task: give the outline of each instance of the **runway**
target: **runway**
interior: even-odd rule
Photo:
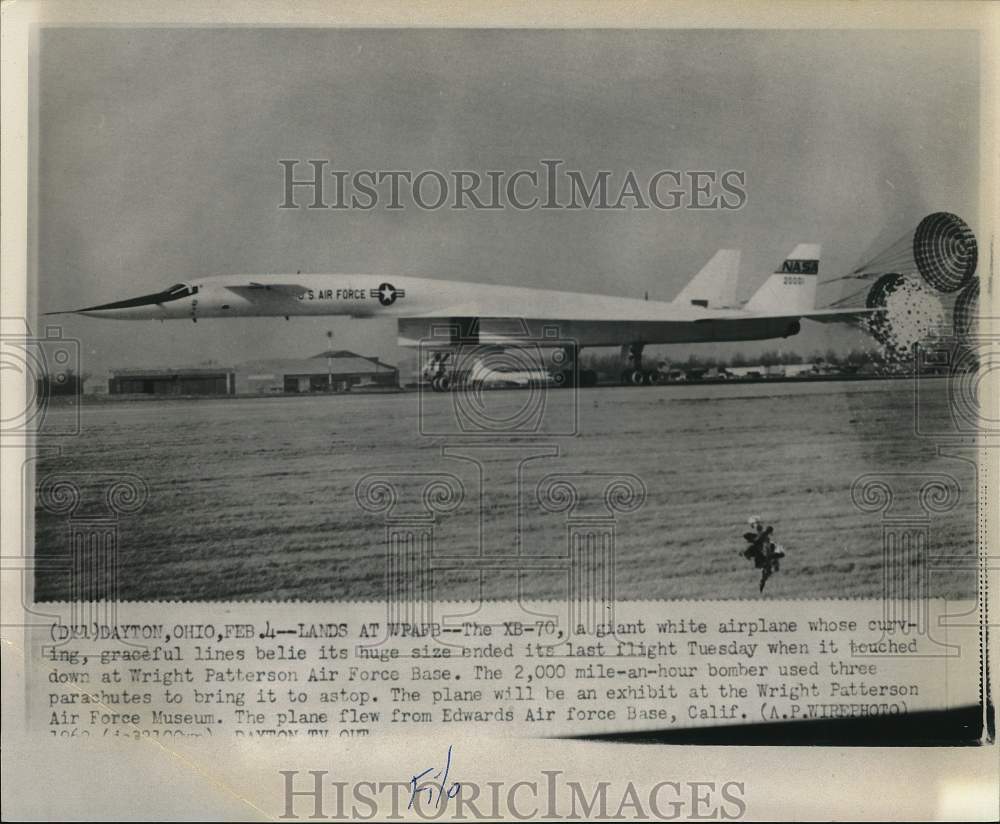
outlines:
[[[618,599],[759,598],[756,571],[740,554],[749,514],[760,514],[788,555],[769,582],[763,598],[881,597],[883,583],[882,514],[862,511],[851,502],[851,485],[859,476],[877,472],[898,480],[894,513],[921,515],[913,473],[947,473],[963,490],[956,508],[934,515],[929,524],[930,553],[975,558],[975,483],[973,464],[937,455],[935,440],[914,434],[914,384],[906,380],[557,390],[544,393],[540,412],[529,408],[526,390],[484,392],[482,406],[456,410],[456,396],[418,393],[102,403],[80,407],[82,435],[48,440],[60,453],[38,455],[36,479],[76,473],[84,493],[76,517],[107,514],[101,489],[111,473],[132,473],[146,480],[150,495],[144,509],[119,520],[120,598],[158,600],[383,599],[386,589],[386,515],[362,510],[355,498],[355,484],[372,473],[392,476],[401,493],[393,516],[428,515],[418,494],[429,472],[457,477],[465,499],[433,520],[433,555],[450,559],[450,571],[435,581],[436,596],[506,598],[518,595],[518,583],[510,571],[463,572],[462,556],[515,554],[536,560],[566,552],[568,517],[604,517],[601,478],[635,475],[646,488],[646,500],[636,511],[614,514],[614,582]],[[541,508],[536,487],[551,474],[575,474],[582,497],[574,514]],[[40,560],[66,553],[67,518],[36,506],[35,547]],[[931,596],[968,597],[975,593],[975,569],[936,569],[927,581]],[[566,576],[541,564],[519,582],[523,598],[561,598]],[[937,379],[922,386],[922,419],[944,425],[948,421],[947,381]],[[37,600],[65,599],[67,576],[56,571],[37,574]],[[55,426],[78,410],[57,406],[46,413]],[[479,414],[479,428],[461,429],[461,415]]]

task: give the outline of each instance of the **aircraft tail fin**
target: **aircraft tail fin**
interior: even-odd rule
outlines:
[[[673,301],[677,303],[693,304],[705,307],[732,307],[736,305],[736,301],[740,256],[740,251],[733,249],[722,249],[717,252],[681,291]]]
[[[819,275],[819,265],[821,249],[820,244],[799,244],[787,257],[775,272],[765,282],[743,307],[747,311],[787,314],[806,313],[814,309]]]

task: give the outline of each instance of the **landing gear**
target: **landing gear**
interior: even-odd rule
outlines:
[[[661,375],[658,369],[649,370],[643,369],[642,355],[645,344],[641,343],[634,343],[622,347],[622,354],[628,366],[621,374],[621,384],[628,386],[644,386],[655,385],[661,381]]]
[[[428,381],[433,391],[438,392],[448,392],[452,387],[453,381],[448,363],[452,353],[434,353],[423,369],[424,378]]]
[[[510,376],[508,385],[525,382],[525,374],[529,385],[559,388],[579,386],[586,387],[597,386],[598,374],[594,369],[580,369],[578,364],[579,346],[564,346],[545,356],[545,360],[540,362],[526,358],[505,359],[507,370],[516,373]],[[492,366],[488,356],[492,353],[487,350],[483,358],[468,368],[471,358],[449,352],[433,352],[420,371],[424,384],[435,392],[447,392],[460,388],[470,388],[474,391],[493,385],[504,385],[504,370]]]

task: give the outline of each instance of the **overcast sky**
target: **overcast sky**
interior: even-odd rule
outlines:
[[[277,272],[378,272],[670,299],[718,248],[742,248],[742,295],[746,296],[799,241],[824,244],[823,278],[848,271],[879,243],[893,240],[930,210],[956,211],[977,227],[978,60],[976,34],[967,32],[478,31],[218,30],[51,29],[42,31],[38,64],[38,308],[43,311],[90,305],[151,291],[202,275]],[[558,158],[589,176],[601,168],[648,177],[660,169],[746,170],[747,204],[739,211],[397,211],[282,210],[282,158],[322,158],[338,169],[537,169],[541,158]],[[74,317],[63,318],[65,333],[82,339],[86,370],[98,373],[114,366],[191,365],[210,359],[229,364],[259,357],[295,357],[320,352],[333,329],[335,346],[399,361],[393,323],[321,319],[129,323]],[[802,352],[862,338],[824,329],[783,345]],[[820,289],[823,303],[843,293]]]

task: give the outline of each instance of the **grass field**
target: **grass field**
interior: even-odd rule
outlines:
[[[962,486],[960,504],[930,521],[931,554],[975,555],[975,475],[971,463],[937,456],[936,443],[913,434],[913,386],[907,381],[607,388],[547,392],[541,436],[492,437],[493,450],[480,451],[481,464],[443,454],[443,447],[470,450],[447,432],[454,414],[454,396],[403,394],[107,403],[81,407],[82,435],[54,441],[60,452],[38,456],[36,479],[79,472],[84,493],[77,515],[105,515],[102,487],[110,473],[134,473],[149,485],[146,507],[120,520],[120,597],[128,599],[371,599],[385,596],[385,528],[382,516],[359,508],[354,485],[368,473],[407,473],[397,514],[414,514],[421,506],[407,499],[427,473],[454,473],[465,487],[465,501],[434,524],[434,553],[454,556],[513,551],[516,532],[524,555],[559,553],[566,544],[566,514],[542,511],[534,493],[539,480],[551,473],[589,473],[580,480],[586,498],[599,474],[629,473],[643,480],[648,496],[640,510],[617,516],[615,580],[619,599],[758,597],[757,574],[739,554],[749,514],[761,514],[789,555],[768,585],[765,598],[876,597],[882,593],[882,515],[859,511],[851,502],[851,482],[865,473],[948,473]],[[39,559],[66,552],[67,519],[36,506],[35,545]],[[974,594],[975,572],[934,573],[930,594],[957,598]],[[439,591],[440,597],[467,598],[478,591],[479,574],[463,573],[460,560]],[[525,405],[528,392],[512,390],[484,394],[493,418],[511,417]],[[918,478],[896,479],[896,514],[922,514],[917,499]],[[39,572],[36,581],[37,600],[66,598],[66,574]],[[561,597],[559,576],[540,573],[526,577],[527,597]],[[945,381],[934,381],[923,414],[944,420],[948,414]],[[504,572],[482,578],[485,596],[513,596],[513,580]],[[513,483],[516,458],[544,450],[559,452],[523,463],[520,488]],[[55,407],[47,413],[54,424],[79,410]],[[600,505],[587,498],[585,513],[600,512]],[[557,434],[575,420],[576,435]]]

